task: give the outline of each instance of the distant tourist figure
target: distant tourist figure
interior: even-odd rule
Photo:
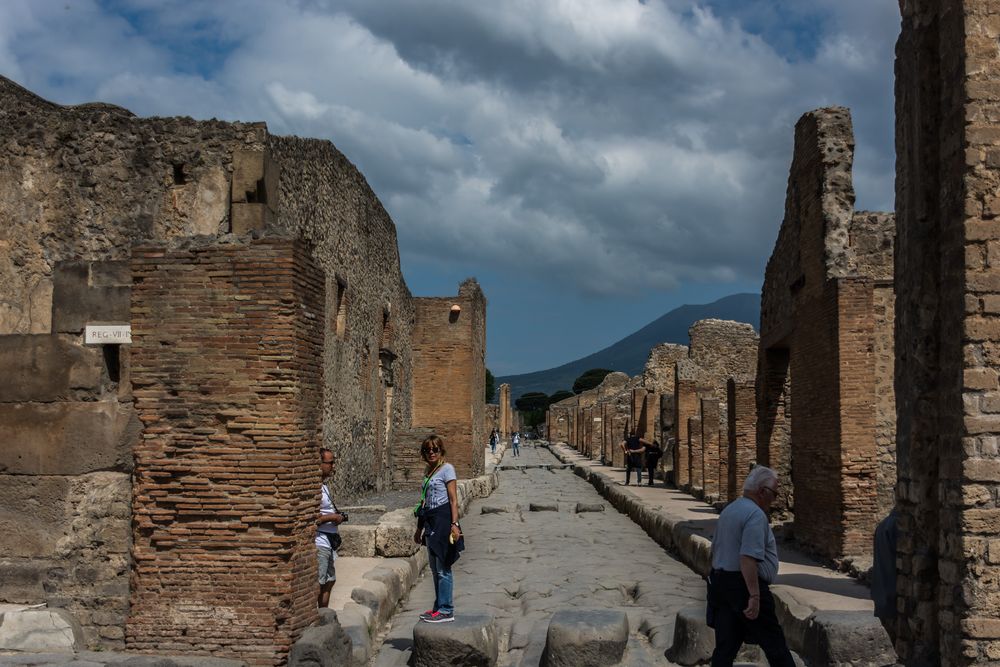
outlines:
[[[498,430],[494,428],[491,433],[490,437],[490,441],[491,453],[495,455],[497,446],[499,439],[499,435]]]
[[[743,496],[728,505],[718,519],[712,546],[712,568],[708,581],[708,622],[715,630],[716,645],[711,662],[712,667],[731,666],[742,644],[748,642],[760,645],[771,667],[793,667],[794,663],[781,627],[776,617],[774,599],[769,589],[777,574],[779,562],[774,535],[769,524],[767,513],[778,493],[777,474],[770,468],[758,466],[751,470],[744,483]]]
[[[874,535],[873,565],[871,575],[871,594],[874,604],[874,614],[881,622],[893,644],[895,644],[897,634],[896,581],[896,554],[898,534],[898,511],[894,508],[878,525]]]
[[[629,486],[632,469],[636,470],[637,485],[641,485],[642,481],[643,455],[645,448],[648,443],[636,435],[635,431],[631,431],[630,434],[621,445],[625,455],[626,472],[625,485]]]
[[[517,457],[519,456],[519,452],[520,436],[519,432],[515,431],[511,436],[513,451],[513,456]]]
[[[336,579],[335,562],[341,541],[338,525],[347,519],[347,515],[339,512],[334,504],[332,490],[332,474],[334,466],[334,457],[331,449],[324,448],[320,450],[320,470],[322,480],[320,494],[320,503],[315,540],[317,551],[319,579],[318,606],[325,609],[329,604],[330,594]]]
[[[654,440],[654,442],[645,448],[645,462],[648,475],[648,486],[654,486],[655,470],[659,461],[663,455],[663,450],[658,441]]]
[[[459,508],[457,498],[457,477],[454,467],[445,461],[445,448],[443,439],[433,434],[421,443],[421,456],[426,464],[425,474],[422,486],[420,502],[414,510],[418,520],[414,541],[427,546],[429,562],[433,578],[435,599],[433,607],[420,615],[420,620],[429,623],[441,623],[454,621],[452,566],[465,546],[459,522]]]

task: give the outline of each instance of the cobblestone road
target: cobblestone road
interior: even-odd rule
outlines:
[[[537,665],[544,646],[548,621],[554,612],[563,608],[621,609],[627,613],[632,634],[625,665],[668,665],[662,653],[671,642],[675,612],[705,599],[702,579],[666,553],[627,517],[616,512],[589,484],[568,470],[502,470],[501,487],[488,499],[475,501],[462,522],[468,546],[455,567],[455,616],[472,612],[493,613],[497,620],[501,645],[500,666]],[[373,663],[379,667],[402,667],[411,657],[412,630],[419,614],[433,605],[433,585],[426,572],[402,609],[397,612]],[[501,465],[559,464],[545,448],[525,446],[517,459],[507,452]],[[577,503],[605,505],[605,512],[575,513]],[[529,511],[530,504],[556,506],[559,511]],[[507,508],[511,511],[482,514],[483,508]]]

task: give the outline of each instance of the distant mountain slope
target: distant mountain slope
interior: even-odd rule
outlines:
[[[636,375],[642,371],[652,346],[666,342],[688,345],[688,329],[696,321],[709,318],[732,320],[750,323],[759,331],[760,294],[743,293],[725,297],[709,304],[685,305],[672,310],[643,328],[606,348],[585,357],[554,368],[523,374],[498,377],[497,384],[510,383],[512,399],[530,391],[538,391],[550,394],[560,389],[572,390],[572,384],[579,375],[590,368],[604,368]]]

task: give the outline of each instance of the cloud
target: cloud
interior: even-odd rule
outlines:
[[[0,4],[0,67],[4,73],[57,102],[112,101],[142,114],[175,114],[267,121],[272,131],[329,138],[362,170],[397,223],[404,260],[442,259],[466,266],[512,259],[522,273],[577,293],[609,295],[673,289],[683,284],[758,280],[780,225],[794,122],[805,111],[825,104],[851,105],[858,137],[856,172],[860,207],[885,208],[892,203],[892,45],[898,25],[894,4],[863,0],[648,0],[497,0],[492,2],[381,0],[181,3],[128,0],[113,2],[36,3],[16,0]]]

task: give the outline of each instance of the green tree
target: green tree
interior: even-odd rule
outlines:
[[[490,369],[486,368],[485,379],[485,399],[486,403],[490,403],[495,399],[496,393],[496,380]]]
[[[518,411],[525,413],[540,410],[544,412],[548,407],[549,403],[549,398],[547,394],[540,392],[528,392],[515,399],[515,406]]]
[[[598,386],[608,374],[613,371],[606,369],[590,369],[581,374],[574,382],[572,390],[575,394],[579,394]]]
[[[551,405],[559,402],[566,399],[574,396],[573,392],[566,390],[558,390],[549,397],[549,404]]]

